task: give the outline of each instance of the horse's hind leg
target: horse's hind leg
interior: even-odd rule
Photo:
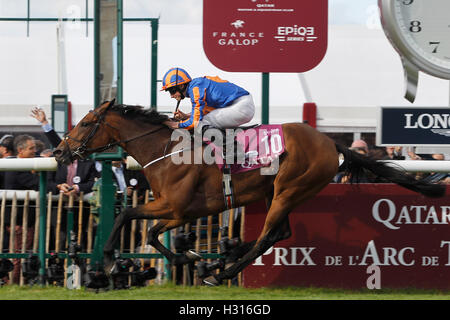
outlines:
[[[228,254],[225,261],[227,267],[236,262],[252,249],[256,245],[256,240],[252,240],[254,241],[244,243],[239,246],[231,251],[229,255]],[[276,235],[275,242],[283,240],[289,238],[291,235],[291,231],[288,216],[286,216],[281,222],[280,229]]]
[[[230,254],[228,254],[225,261],[227,266],[231,264],[236,262],[237,260],[241,258],[255,246],[256,240],[254,240],[250,242],[246,242],[240,245],[236,248],[231,250]],[[265,198],[265,201],[267,210],[269,210],[271,206],[274,194],[273,186],[270,192],[269,192]],[[289,219],[284,219],[287,224],[287,229],[290,233],[289,223]]]
[[[275,243],[290,236],[291,233],[288,220],[288,213],[293,209],[282,204],[285,201],[279,200],[274,200],[267,216],[263,230],[260,236],[253,247],[237,262],[217,275],[211,276],[203,280],[205,283],[211,285],[218,285],[225,279],[230,279],[234,277],[254,260],[268,250]]]

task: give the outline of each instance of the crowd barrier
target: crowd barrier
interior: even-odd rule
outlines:
[[[93,251],[98,219],[94,194],[66,197],[61,193],[54,196],[50,191],[47,195],[46,235],[45,244],[46,270],[50,269],[48,263],[52,257],[57,258],[59,262],[64,264],[64,279],[58,283],[67,286],[68,270],[71,262],[68,256],[71,229],[76,235],[76,240],[81,249],[79,256],[86,259],[87,265]],[[39,245],[39,231],[41,227],[39,218],[40,200],[38,191],[8,190],[0,190],[1,207],[0,216],[0,258],[9,259],[14,262],[15,269],[8,274],[8,279],[4,279],[4,284],[12,284],[14,279],[18,285],[30,284],[23,272],[24,265],[31,256],[37,256]],[[221,242],[225,237],[232,238],[237,233],[243,240],[244,209],[233,209],[224,212],[215,217],[199,218],[194,224],[189,224],[171,231],[171,251],[181,253],[184,248],[178,248],[180,240],[186,249],[193,249],[205,258],[205,263],[211,264],[221,256]],[[156,220],[133,220],[124,227],[121,233],[119,246],[120,257],[139,260],[139,265],[157,269],[157,278],[147,281],[147,285],[163,283],[167,280],[184,285],[201,285],[201,280],[194,265],[186,265],[179,268],[172,266],[171,274],[166,275],[163,257],[153,247],[147,244],[148,232]],[[153,200],[151,194],[148,189],[140,200],[136,190],[129,199],[123,199],[116,204],[117,213],[126,206],[136,206]],[[240,275],[237,284],[241,283]],[[236,226],[235,220],[240,223]]]

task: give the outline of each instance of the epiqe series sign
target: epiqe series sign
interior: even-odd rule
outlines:
[[[448,107],[436,108],[431,107],[417,108],[393,107],[380,107],[379,122],[377,128],[377,145],[402,145],[425,146],[447,146],[450,142],[450,110]]]
[[[229,0],[225,1],[209,0],[204,0],[203,17],[203,44],[205,53],[209,60],[217,67],[225,71],[234,72],[305,72],[317,66],[325,55],[327,47],[328,27],[328,0]]]
[[[359,185],[339,184],[330,184],[314,198],[295,209],[289,216],[292,233],[291,238],[278,242],[243,271],[243,282],[245,287],[279,286],[310,286],[359,289],[364,288],[374,289],[381,288],[407,288],[450,289],[450,206],[446,197],[435,199],[427,198],[393,184],[363,184]],[[264,223],[266,209],[263,202],[246,207],[245,240],[250,241],[257,238]]]

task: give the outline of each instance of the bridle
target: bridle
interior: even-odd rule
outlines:
[[[86,154],[90,154],[96,152],[102,152],[120,144],[125,144],[138,139],[156,132],[166,127],[163,125],[157,128],[132,138],[123,140],[115,141],[99,147],[95,148],[88,148],[87,145],[89,142],[95,135],[102,124],[106,125],[115,130],[119,131],[119,130],[105,121],[105,116],[107,112],[112,105],[111,103],[105,110],[105,111],[100,114],[94,110],[90,110],[89,112],[93,113],[97,120],[89,133],[83,140],[79,140],[70,136],[68,133],[65,135],[63,140],[66,146],[70,153],[71,160],[73,160],[76,155],[81,159],[86,159]],[[72,140],[81,144],[73,151],[68,144],[68,140]]]

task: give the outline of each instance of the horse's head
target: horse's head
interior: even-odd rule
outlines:
[[[105,118],[107,111],[114,105],[115,100],[103,103],[100,107],[95,110],[91,110],[68,134],[66,134],[63,140],[53,152],[58,163],[68,164],[77,159],[83,159],[92,153],[100,151],[111,143],[111,136],[107,130],[103,130],[105,122]]]

